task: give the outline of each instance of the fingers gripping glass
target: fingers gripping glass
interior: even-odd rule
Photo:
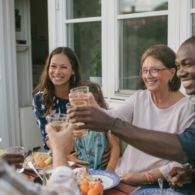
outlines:
[[[168,70],[168,68],[159,69],[153,68],[154,69],[146,70],[148,69],[143,69],[139,70],[139,72],[140,76],[144,78],[145,76],[146,78],[148,71],[150,75],[150,76],[154,77],[158,76],[159,72],[159,71],[164,70]]]

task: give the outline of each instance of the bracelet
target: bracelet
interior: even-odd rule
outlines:
[[[113,137],[114,136],[111,131],[113,126],[114,126],[115,123],[118,118],[115,118],[112,122],[109,128],[108,132],[110,137]]]
[[[148,182],[150,185],[154,183],[154,180],[151,173],[147,172],[145,174]]]

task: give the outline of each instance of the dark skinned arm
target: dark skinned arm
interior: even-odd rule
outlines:
[[[178,135],[161,132],[149,130],[142,129],[132,125],[132,124],[125,122],[117,118],[112,128],[112,133],[127,143],[140,150],[151,155],[161,158],[179,162],[183,164],[188,162],[189,159],[180,142],[177,136]],[[103,110],[96,108],[92,106],[85,107],[76,107],[67,111],[70,113],[70,118],[77,116],[82,116],[82,118],[71,119],[71,123],[81,122],[86,124],[77,128],[80,129],[88,129],[96,131],[100,131],[107,132],[109,129],[114,119],[106,114]]]

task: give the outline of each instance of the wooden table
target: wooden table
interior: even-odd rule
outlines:
[[[111,189],[107,190],[105,190],[103,194],[106,195],[127,195],[131,194],[135,189],[136,191],[136,188],[122,183],[119,183],[118,185]]]

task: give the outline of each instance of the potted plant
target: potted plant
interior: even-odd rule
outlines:
[[[97,83],[101,86],[102,86],[102,68],[101,51],[101,47],[100,43],[98,43],[90,50],[90,54],[92,61],[91,59],[90,66],[90,81]]]

